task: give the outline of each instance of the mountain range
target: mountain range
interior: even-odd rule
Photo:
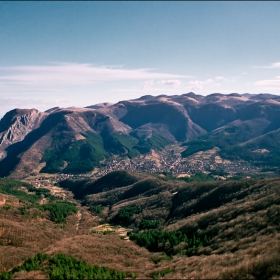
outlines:
[[[137,99],[121,101],[115,104],[107,103],[98,104],[82,108],[52,108],[44,112],[33,109],[15,109],[6,113],[0,122],[0,176],[8,176],[22,178],[27,174],[50,173],[83,173],[91,171],[96,167],[100,166],[114,155],[131,158],[148,153],[152,150],[163,150],[167,145],[176,143],[185,147],[181,157],[188,157],[199,151],[204,151],[217,147],[223,159],[252,161],[256,164],[279,166],[280,153],[278,149],[280,138],[280,96],[268,94],[241,94],[233,93],[228,95],[216,93],[205,96],[188,93],[187,94],[167,96],[163,95],[156,96],[146,95]]]

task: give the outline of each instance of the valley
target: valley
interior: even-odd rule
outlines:
[[[24,180],[31,183],[36,186],[44,186],[53,185],[61,180],[70,178],[77,179],[87,178],[89,177],[97,179],[115,170],[127,170],[151,174],[157,174],[163,176],[167,173],[174,177],[186,177],[198,173],[203,173],[208,174],[214,171],[226,173],[228,178],[239,176],[243,177],[250,176],[272,176],[278,174],[269,170],[265,170],[266,166],[256,166],[253,164],[243,160],[235,160],[231,161],[221,158],[218,154],[219,149],[217,148],[205,151],[200,151],[190,156],[186,159],[181,156],[181,152],[185,149],[179,144],[173,144],[165,147],[163,151],[155,151],[153,150],[149,153],[131,158],[120,156],[115,156],[111,159],[105,160],[103,162],[104,167],[96,167],[92,172],[84,174],[39,174],[35,176],[26,177]]]

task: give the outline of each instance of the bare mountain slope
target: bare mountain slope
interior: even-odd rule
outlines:
[[[1,120],[0,125],[0,159],[2,159],[6,156],[5,149],[8,146],[14,143],[21,141],[26,137],[28,133],[39,127],[42,122],[46,116],[46,114],[39,111],[35,109],[14,109],[6,114]]]
[[[76,145],[76,151],[82,145],[88,142],[98,147],[85,146],[84,151],[88,149],[89,153],[94,151],[98,148],[103,149],[103,141],[101,135],[108,136],[120,131],[128,132],[131,129],[126,125],[121,123],[117,120],[91,109],[58,109],[48,114],[43,112],[44,118],[38,126],[38,118],[30,121],[29,125],[14,123],[2,134],[13,135],[9,137],[14,141],[5,142],[6,146],[2,147],[2,152],[8,155],[0,162],[1,172],[1,176],[5,176],[9,175],[11,171],[14,171],[13,177],[22,177],[27,172],[37,171],[40,162],[44,156],[47,167],[49,166],[49,172],[58,172],[63,168],[65,164],[63,156]],[[98,158],[100,160],[104,157],[105,151],[96,151],[101,153]],[[1,121],[3,125],[8,122],[6,115]],[[98,139],[87,141],[87,137],[94,138],[95,135]],[[73,161],[75,156],[69,155],[69,162]],[[17,130],[11,130],[15,125]],[[85,137],[80,133],[86,133]],[[22,134],[18,134],[18,129]],[[24,125],[24,129],[20,128]]]

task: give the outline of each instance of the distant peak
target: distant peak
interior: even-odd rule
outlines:
[[[45,111],[47,113],[51,113],[60,109],[60,107],[54,107],[52,108],[51,108]]]
[[[242,95],[237,93],[232,93],[227,96],[234,97],[242,97]]]
[[[197,96],[194,92],[190,92],[188,93],[182,94],[182,96],[192,97],[196,97]]]
[[[258,94],[252,97],[252,99],[262,100],[271,99],[276,99],[280,97],[278,96],[267,93],[261,93],[259,94]]]
[[[208,95],[207,94],[206,98],[209,97],[221,97],[225,95],[221,93],[213,93]]]
[[[108,107],[114,104],[112,103],[106,102],[104,103],[100,103],[92,105],[85,107],[86,108],[95,109],[99,109]]]
[[[142,96],[136,100],[150,100],[156,98],[154,96],[150,95],[146,95]]]
[[[16,108],[8,112],[4,115],[3,119],[11,119],[16,116],[26,115],[27,114],[33,112],[39,112],[38,110],[33,108],[31,109],[24,109]]]

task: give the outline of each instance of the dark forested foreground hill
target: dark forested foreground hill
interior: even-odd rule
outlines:
[[[217,148],[217,155],[224,159],[234,161],[245,161],[262,166],[273,166],[279,167],[280,157],[278,148],[280,139],[279,133],[280,125],[280,96],[266,94],[252,95],[248,94],[244,95],[234,94],[225,95],[216,93],[206,96],[197,95],[193,93],[169,96],[144,96],[138,99],[122,101],[115,104],[92,105],[85,108],[54,108],[42,113],[35,109],[15,109],[7,113],[0,121],[0,176],[12,176],[16,178],[24,178],[26,174],[51,173],[65,173],[78,174],[90,172],[95,168],[104,166],[108,160],[117,155],[123,158],[129,159],[148,154],[153,150],[160,151],[170,144],[183,144],[183,157],[188,157],[197,152]]]
[[[194,182],[190,183],[126,171],[115,171],[95,181],[89,179],[77,181],[68,180],[60,182],[61,187],[71,189],[82,204],[73,204],[52,196],[48,190],[34,188],[29,184],[7,179],[0,180],[0,272],[0,279],[13,278],[29,279],[50,277],[52,279],[115,278],[159,278],[164,277],[169,279],[194,278],[236,278],[266,279],[280,276],[280,232],[280,178],[256,180],[250,179],[225,182]]]

